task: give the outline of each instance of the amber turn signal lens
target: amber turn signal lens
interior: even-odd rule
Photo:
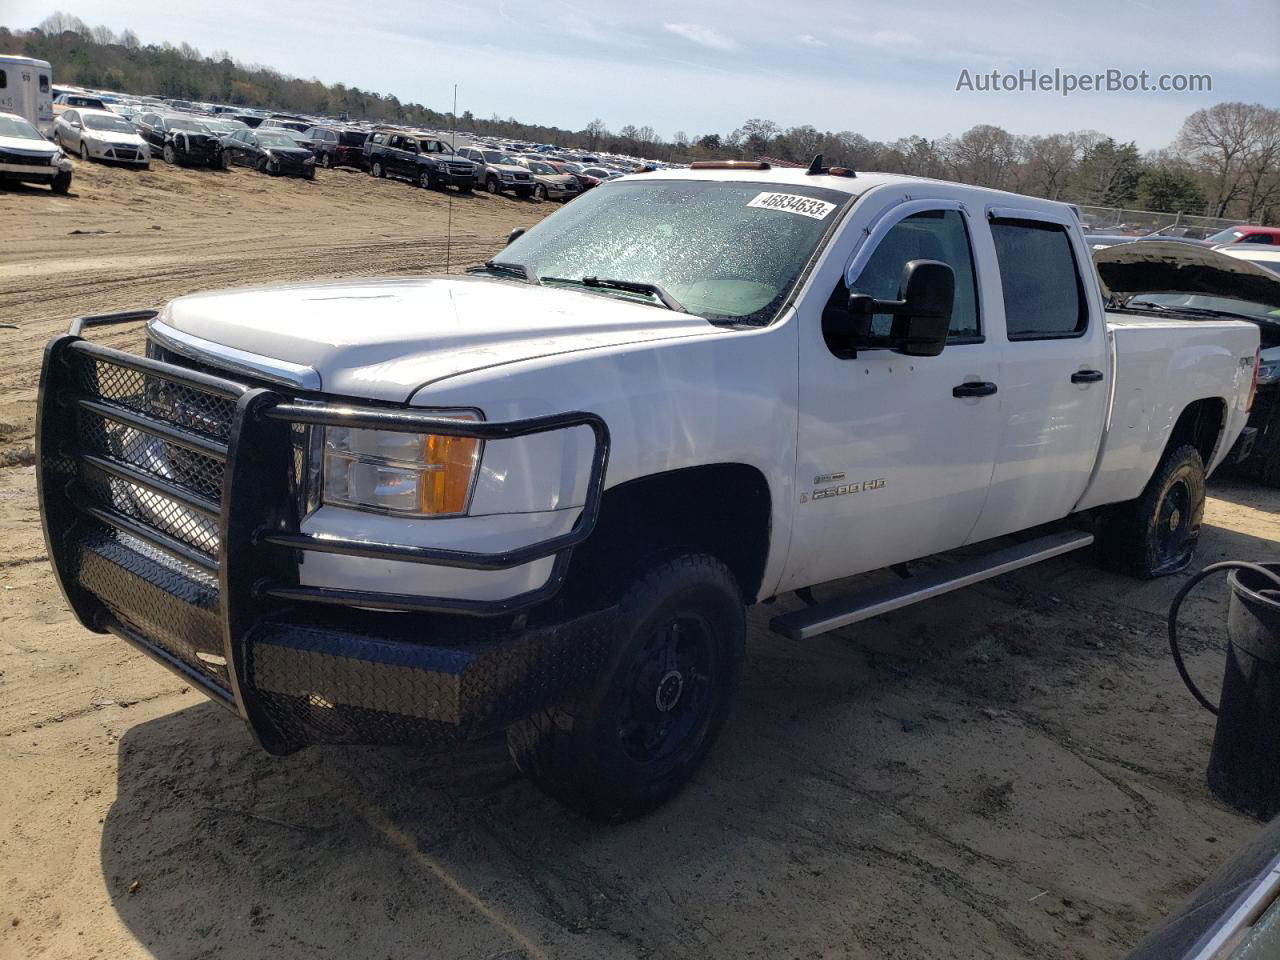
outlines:
[[[462,514],[465,510],[479,455],[480,441],[476,439],[438,435],[424,435],[423,439],[423,461],[426,467],[420,475],[418,487],[420,512],[424,514]]]

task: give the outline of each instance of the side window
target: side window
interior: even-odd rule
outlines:
[[[993,219],[990,224],[996,250],[1005,310],[1008,340],[1030,340],[1075,336],[1084,332],[1088,322],[1088,311],[1078,270],[1067,230],[1063,225],[1041,221],[1010,219]]]
[[[975,340],[981,337],[975,271],[969,238],[963,215],[957,210],[930,210],[910,215],[892,227],[885,235],[865,265],[854,286],[856,290],[879,299],[899,299],[904,266],[911,260],[936,260],[950,265],[955,275],[955,297],[949,331],[949,340],[959,342]],[[892,316],[881,314],[872,318],[872,334],[887,336],[891,332]]]
[[[1239,242],[1251,244],[1261,244],[1272,245],[1272,239],[1270,235],[1264,234],[1248,234]]]
[[[38,78],[39,93],[48,93],[50,89],[50,84],[48,75],[40,74]]]
[[[0,89],[7,88],[7,74],[4,70],[0,70]]]

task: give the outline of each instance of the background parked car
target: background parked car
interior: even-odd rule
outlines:
[[[363,146],[369,135],[367,131],[317,126],[306,131],[305,135],[314,144],[318,163],[324,167],[347,166],[363,169],[365,165]]]
[[[474,161],[479,167],[478,180],[490,194],[513,192],[519,197],[528,198],[533,194],[534,183],[532,175],[529,170],[519,164],[510,154],[497,150],[481,149],[473,146],[460,148],[457,152],[459,156]]]
[[[67,152],[75,154],[85,161],[94,160],[118,162],[145,168],[149,166],[150,152],[147,143],[127,120],[110,111],[71,108],[64,111],[54,122],[54,141]]]
[[[298,176],[308,179],[315,179],[315,160],[310,151],[300,145],[281,130],[260,129],[254,130],[246,128],[228,135],[222,142],[221,158],[223,166],[228,169],[233,165],[249,166],[271,175]]]
[[[63,112],[70,108],[75,108],[101,110],[107,110],[107,104],[99,97],[76,93],[63,93],[55,98],[52,105],[55,119]]]
[[[72,178],[72,165],[61,149],[44,138],[31,122],[15,114],[0,113],[0,180],[42,183],[48,184],[55,193],[68,193]]]
[[[583,172],[581,165],[566,161],[543,160],[558,172],[568,174],[574,178],[578,185],[580,193],[599,185],[602,181]]]
[[[1255,244],[1280,246],[1280,227],[1270,227],[1246,224],[1230,227],[1208,237],[1206,241],[1211,244]]]
[[[143,113],[137,123],[139,133],[153,151],[159,150],[166,163],[214,166],[221,166],[221,145],[219,137],[199,120],[189,115],[164,116],[156,113]]]
[[[450,185],[456,186],[460,192],[471,193],[476,181],[476,164],[454,154],[448,144],[435,137],[397,133],[389,133],[382,136],[375,134],[376,141],[369,149],[370,174],[376,177],[390,176],[409,180],[424,188],[443,189]]]
[[[561,172],[550,164],[539,159],[524,158],[523,163],[533,176],[535,182],[533,197],[539,200],[558,200],[565,202],[574,198],[581,192],[576,179],[572,174]]]

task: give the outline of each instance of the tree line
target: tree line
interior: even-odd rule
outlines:
[[[1168,148],[1141,153],[1135,144],[1092,130],[1034,136],[1014,134],[996,125],[980,124],[958,135],[933,139],[912,135],[892,141],[875,141],[853,131],[820,131],[809,124],[784,128],[772,120],[752,118],[727,133],[687,134],[681,130],[665,141],[651,126],[626,125],[615,131],[598,118],[579,131],[492,116],[483,120],[467,110],[455,119],[459,131],[670,161],[766,157],[803,164],[821,152],[829,164],[953,180],[1082,204],[1208,215],[1261,223],[1280,221],[1280,111],[1257,104],[1225,102],[1191,113]],[[220,51],[206,56],[189,44],[142,44],[132,31],[89,26],[77,18],[56,12],[32,30],[14,31],[0,25],[0,47],[52,62],[56,82],[109,90],[275,110],[446,129],[456,124],[449,113],[387,94],[285,75],[269,67],[243,63]]]

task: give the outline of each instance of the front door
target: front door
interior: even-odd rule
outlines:
[[[957,199],[922,200],[890,195],[872,205],[866,198],[841,234],[856,252],[832,293],[826,309],[842,309],[850,287],[881,299],[897,299],[904,265],[916,259],[941,260],[953,268],[957,287],[948,343],[937,357],[909,357],[883,348],[842,355],[822,335],[822,296],[809,296],[801,309],[797,505],[788,567],[780,590],[823,582],[964,545],[980,514],[987,496],[1001,426],[1000,345],[986,338],[986,306],[998,289],[998,281],[977,271],[976,242],[988,238]],[[889,316],[875,317],[874,331],[888,334]]]

